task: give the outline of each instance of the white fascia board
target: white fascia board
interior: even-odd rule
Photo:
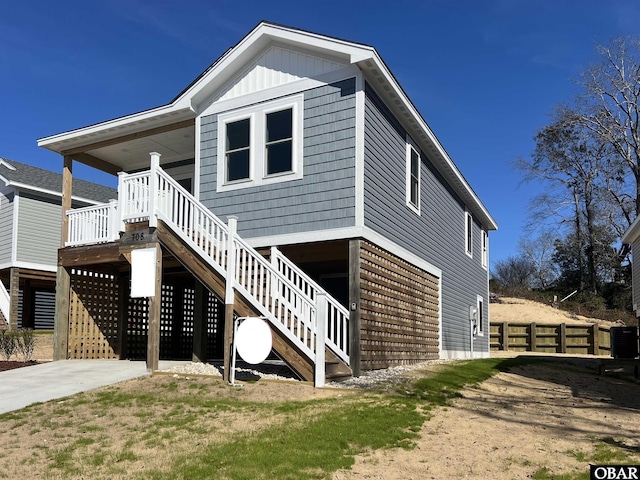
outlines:
[[[638,215],[627,230],[622,237],[621,242],[624,244],[630,244],[634,242],[640,235],[640,215]]]
[[[363,238],[421,269],[439,278],[442,276],[442,270],[438,268],[414,254],[367,227],[358,227],[357,226],[330,230],[325,230],[259,237],[245,238],[245,241],[251,246],[255,248],[261,248],[275,246],[308,243],[336,240],[340,240],[356,238]]]
[[[62,194],[59,192],[54,191],[17,182],[11,182],[8,184],[16,189],[40,193],[48,196],[52,196],[56,197],[61,198]],[[82,197],[72,195],[72,200],[90,205],[98,205],[102,203],[95,200],[89,199]]]
[[[408,111],[419,126],[427,135],[430,141],[435,147],[438,153],[445,162],[450,171],[465,189],[468,195],[472,198],[475,203],[477,208],[481,210],[485,218],[483,219],[490,223],[486,227],[490,230],[497,230],[497,224],[460,172],[433,132],[416,109],[376,51],[373,60],[378,68],[384,76],[386,81],[391,87],[394,93],[401,101],[404,108]]]
[[[18,261],[12,266],[19,268],[23,268],[27,269],[44,271],[49,272],[57,272],[57,266],[55,265],[44,264],[27,262]]]

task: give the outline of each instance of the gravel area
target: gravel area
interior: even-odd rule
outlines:
[[[422,368],[428,365],[440,364],[451,362],[451,360],[432,360],[415,364],[396,366],[390,368],[363,372],[360,377],[353,377],[344,381],[328,383],[324,386],[331,388],[357,388],[364,389],[381,388],[388,389],[400,383],[409,372]],[[281,361],[267,361],[258,365],[251,365],[244,362],[236,362],[236,381],[256,381],[261,379],[287,381],[299,381],[296,375]],[[173,373],[177,376],[190,375],[207,375],[221,377],[223,370],[222,362],[213,362],[208,363],[194,362],[173,367],[162,372]]]

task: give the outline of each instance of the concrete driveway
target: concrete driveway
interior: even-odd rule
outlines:
[[[37,402],[44,402],[60,398],[139,377],[149,375],[144,361],[110,360],[62,360],[0,372],[0,414],[20,409]],[[167,369],[174,365],[188,362],[166,362],[160,361],[159,370]]]

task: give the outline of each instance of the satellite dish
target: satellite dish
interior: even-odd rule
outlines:
[[[260,318],[256,317],[248,317],[241,323],[237,329],[235,340],[237,351],[242,359],[250,364],[258,364],[264,361],[272,350],[272,332],[267,322]]]

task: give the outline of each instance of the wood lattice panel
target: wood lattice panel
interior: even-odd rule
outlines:
[[[360,252],[360,302],[361,365],[363,370],[383,368],[395,365],[415,363],[429,359],[437,359],[439,355],[439,282],[438,278],[363,240]]]
[[[106,273],[74,269],[71,273],[71,283],[69,329],[69,358],[76,359],[111,359],[118,358],[115,350],[118,338],[118,278],[114,275]]]

